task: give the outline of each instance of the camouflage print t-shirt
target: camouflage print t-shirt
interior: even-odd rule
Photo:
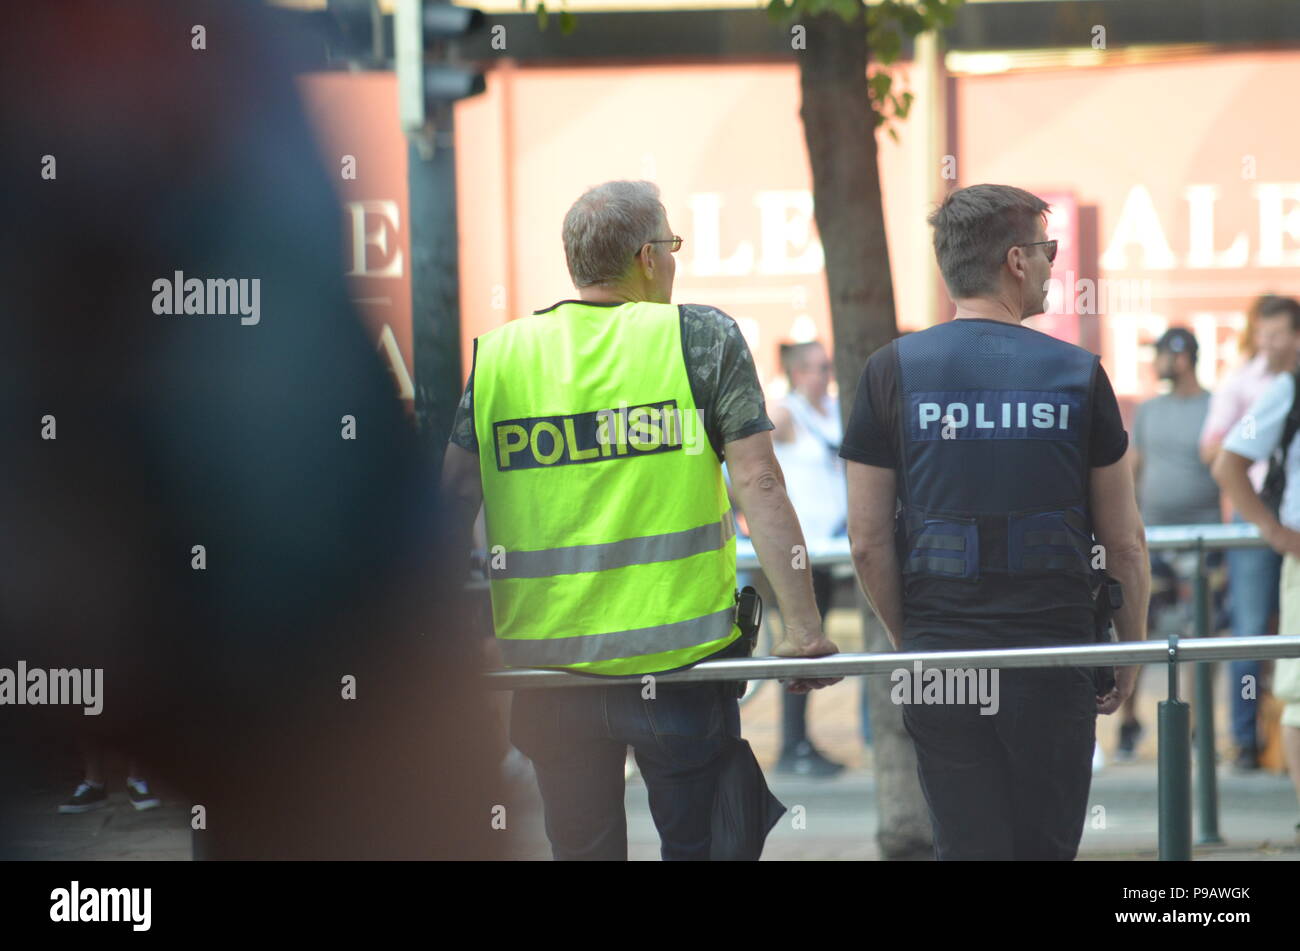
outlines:
[[[696,405],[701,409],[707,435],[721,460],[725,443],[774,428],[766,412],[764,398],[749,348],[734,319],[718,309],[707,305],[685,304],[679,306],[685,363]],[[473,379],[472,372],[457,410],[449,441],[474,454],[479,452],[472,405]]]

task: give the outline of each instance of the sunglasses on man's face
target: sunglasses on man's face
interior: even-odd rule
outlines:
[[[1058,240],[1049,240],[1019,245],[1014,245],[1017,247],[1032,247],[1041,245],[1045,246],[1045,253],[1049,264],[1053,263],[1057,252]]]

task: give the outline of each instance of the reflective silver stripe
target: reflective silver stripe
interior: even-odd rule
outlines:
[[[734,615],[734,606],[714,613],[684,621],[651,627],[585,636],[536,639],[515,639],[497,638],[503,661],[509,667],[548,667],[626,658],[697,646],[729,636]]]
[[[530,551],[507,551],[504,555],[505,567],[491,570],[492,580],[538,578],[586,572],[593,572],[635,565],[670,561],[719,549],[736,534],[734,510],[728,510],[720,521],[681,531],[628,539],[609,543],[563,547]]]

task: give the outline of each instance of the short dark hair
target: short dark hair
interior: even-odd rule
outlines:
[[[1292,332],[1300,332],[1300,303],[1293,298],[1274,295],[1265,295],[1256,302],[1256,314],[1258,319],[1263,319],[1285,314],[1289,316]]]
[[[974,297],[995,292],[998,285],[998,275],[1007,251],[1013,245],[1031,242],[1035,239],[1035,224],[1048,212],[1049,204],[1031,193],[1012,186],[981,184],[952,191],[926,219],[934,229],[934,247],[937,261],[950,294],[954,299]]]

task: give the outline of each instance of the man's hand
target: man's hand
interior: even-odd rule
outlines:
[[[1300,558],[1300,533],[1281,524],[1275,522],[1261,529],[1264,539],[1274,551],[1281,555],[1291,555]]]
[[[784,657],[817,657],[828,656],[839,653],[839,648],[819,629],[801,635],[787,630],[781,641],[774,647],[773,656]],[[780,681],[790,693],[804,693],[840,682],[844,677],[833,678],[798,678]]]
[[[1098,714],[1112,714],[1121,707],[1133,693],[1136,685],[1139,666],[1116,667],[1116,686],[1107,695],[1096,697]]]

